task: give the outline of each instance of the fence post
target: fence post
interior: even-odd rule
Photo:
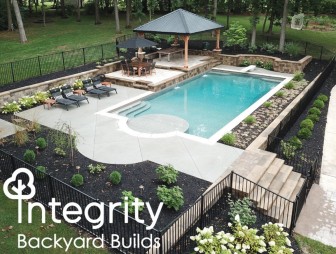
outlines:
[[[159,232],[160,243],[160,247],[159,254],[163,254],[164,253],[163,250],[163,237],[161,229]]]
[[[200,228],[203,228],[204,226],[204,215],[203,211],[204,207],[204,195],[202,195],[201,198],[201,204],[200,211],[201,209],[200,214],[201,212],[200,221]]]
[[[323,48],[325,47],[321,46],[320,58],[320,62],[322,60]]]
[[[308,44],[307,40],[305,43],[305,53],[304,54],[306,55],[307,48]]]
[[[50,174],[48,174],[48,177],[47,175],[49,184],[50,197],[55,197],[54,194],[53,186],[52,181],[52,179],[50,178],[52,178]]]
[[[12,172],[13,174],[16,169],[15,157],[12,155],[10,155],[11,159],[12,167]]]
[[[40,60],[40,56],[36,57],[38,58],[38,63],[40,74],[41,77],[42,75],[42,73]]]
[[[65,71],[65,63],[64,56],[64,52],[61,52],[62,56],[63,68]]]
[[[290,231],[289,230],[291,236],[292,234],[296,224],[296,220],[297,208],[299,196],[297,194],[295,201],[293,205],[291,220]]]
[[[85,50],[86,49],[82,48],[83,57],[83,61],[84,65],[86,64],[85,51]]]
[[[11,69],[11,71],[13,83],[15,82],[15,79],[13,67],[13,62],[10,63]]]
[[[104,55],[103,46],[101,43],[101,49],[102,59],[104,59]]]

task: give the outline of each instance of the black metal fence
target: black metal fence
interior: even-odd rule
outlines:
[[[3,85],[35,77],[70,69],[99,61],[102,59],[108,59],[116,57],[115,43],[107,43],[104,44],[71,50],[47,55],[39,56],[32,58],[20,60],[8,63],[0,64],[0,86]]]

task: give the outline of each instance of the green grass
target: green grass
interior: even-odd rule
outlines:
[[[53,223],[50,216],[47,212],[46,220],[46,224],[41,224],[41,213],[35,207],[33,211],[33,224],[27,224],[27,205],[23,202],[23,223],[18,225],[17,218],[17,201],[8,199],[3,192],[3,184],[0,183],[0,204],[1,202],[0,211],[0,247],[1,253],[13,253],[42,254],[46,253],[53,254],[65,253],[64,249],[57,248],[43,249],[33,249],[29,248],[23,249],[18,249],[18,234],[26,234],[26,240],[30,237],[38,237],[42,238],[47,237],[51,237],[55,234],[59,237],[63,237],[67,239],[79,237],[77,229],[68,225],[63,222],[60,224]],[[76,249],[72,244],[67,253],[108,253],[107,249],[98,249],[91,247],[88,249]],[[50,242],[46,242],[48,245]]]
[[[306,254],[332,254],[336,253],[336,248],[326,245],[325,245],[322,243],[303,236],[297,234],[294,236],[301,250]]]

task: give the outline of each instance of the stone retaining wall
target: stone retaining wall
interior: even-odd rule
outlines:
[[[84,80],[97,75],[115,71],[120,61],[108,64],[101,66],[97,66],[96,69],[67,76],[55,79],[42,82],[27,86],[7,91],[0,93],[0,107],[6,102],[16,101],[20,98],[24,96],[28,96],[32,95],[38,91],[47,91],[51,88],[61,86],[65,84],[73,84],[76,79],[80,79]]]
[[[280,58],[270,56],[258,55],[249,54],[227,55],[223,54],[219,54],[215,57],[223,63],[221,64],[235,66],[240,66],[244,61],[248,61],[252,64],[253,64],[257,61],[261,61],[264,63],[268,62],[272,63],[274,71],[285,73],[293,73],[298,71],[302,72],[305,67],[311,62],[312,58],[312,56],[307,56],[298,61],[281,60]]]

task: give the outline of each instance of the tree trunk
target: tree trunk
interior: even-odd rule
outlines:
[[[284,52],[285,41],[286,27],[287,22],[288,8],[288,0],[285,0],[284,3],[283,14],[281,28],[280,38],[279,47],[279,51]]]
[[[80,10],[81,6],[81,0],[77,0],[77,17],[76,21],[79,22],[81,22]]]
[[[95,25],[101,24],[100,18],[99,7],[99,0],[95,0]]]
[[[27,39],[25,31],[23,24],[21,15],[20,10],[18,5],[17,0],[12,0],[13,7],[15,14],[18,26],[20,38],[20,42],[23,43],[27,42]]]
[[[8,31],[14,31],[13,19],[12,18],[11,8],[9,0],[6,0],[7,10],[7,19],[8,27]]]
[[[252,29],[251,43],[251,47],[255,47],[256,45],[256,22],[254,22]]]
[[[275,15],[273,10],[270,17],[270,20],[269,27],[266,33],[269,34],[273,33],[272,32],[274,21],[274,19]]]
[[[262,33],[265,33],[266,22],[267,22],[269,11],[269,9],[268,6],[266,11],[264,20],[262,29]]]
[[[229,25],[230,13],[231,4],[231,0],[228,0],[227,5],[227,25],[226,29],[229,29]]]
[[[41,6],[42,16],[43,22],[43,26],[46,26],[45,11],[44,0],[41,0],[42,8]]]
[[[115,17],[116,29],[116,33],[120,33],[121,32],[120,27],[119,17],[118,6],[118,2],[117,0],[113,0],[114,4]]]
[[[131,2],[131,0],[126,0],[126,28],[131,28],[130,20],[131,16],[132,7]]]
[[[217,0],[214,0],[213,3],[213,20],[216,20],[217,12],[218,3]]]
[[[63,18],[67,18],[66,14],[65,5],[65,0],[60,0],[61,6],[61,17]]]

